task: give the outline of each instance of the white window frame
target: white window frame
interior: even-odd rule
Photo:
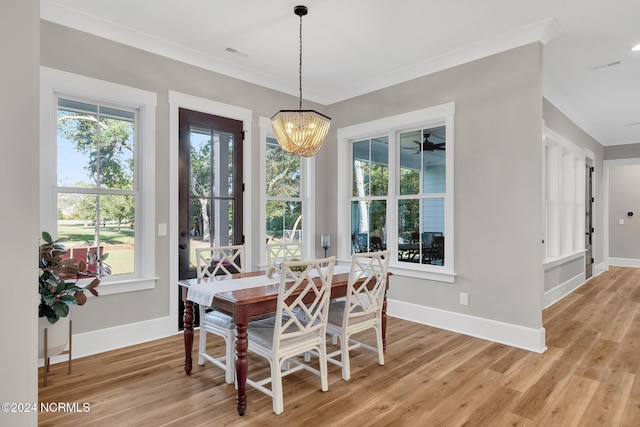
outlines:
[[[392,253],[389,269],[395,274],[399,275],[452,283],[456,275],[454,266],[454,126],[455,102],[440,105],[337,129],[338,151],[338,239],[337,243],[338,259],[347,262],[351,259],[351,222],[352,174],[352,142],[359,139],[372,138],[387,135],[389,142],[389,194],[387,198],[387,228],[388,232],[387,247]],[[407,197],[399,195],[398,173],[400,160],[398,154],[398,134],[409,129],[426,128],[446,125],[446,157],[445,228],[445,266],[401,262],[397,261],[398,237],[398,201]]]
[[[136,270],[134,275],[111,276],[103,278],[100,288],[100,295],[106,295],[155,288],[157,277],[155,277],[155,111],[157,103],[157,95],[151,92],[45,67],[41,67],[40,73],[40,229],[52,232],[57,229],[57,169],[56,165],[57,121],[57,98],[62,97],[81,98],[98,104],[105,103],[137,110],[139,116],[136,143],[135,171],[139,192],[136,208],[135,230],[136,240],[135,250]]]
[[[302,249],[305,257],[314,257],[315,238],[312,225],[315,224],[315,199],[310,177],[315,175],[315,158],[301,157],[300,162],[300,196],[299,198],[302,203],[303,222],[302,237]],[[268,137],[275,138],[269,118],[260,116],[259,120],[260,140],[260,202],[259,237],[258,242],[262,242],[259,246],[259,261],[258,266],[263,269],[267,267],[266,238],[267,240],[266,225],[266,206],[267,202],[266,187],[266,142]]]

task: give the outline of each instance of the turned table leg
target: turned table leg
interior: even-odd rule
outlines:
[[[236,326],[237,330],[236,351],[237,358],[236,359],[236,370],[238,391],[237,402],[237,408],[239,415],[244,415],[246,410],[247,403],[246,388],[246,382],[248,369],[247,354],[248,347],[247,324],[238,323]]]
[[[194,318],[193,305],[192,301],[187,300],[186,295],[186,289],[183,290],[184,312],[183,320],[184,326],[184,335],[185,357],[185,363],[184,368],[187,375],[191,374],[192,366],[192,353],[194,333],[193,326]]]
[[[386,351],[386,339],[387,317],[387,303],[386,296],[383,302],[382,315],[382,334],[383,348],[383,352]]]

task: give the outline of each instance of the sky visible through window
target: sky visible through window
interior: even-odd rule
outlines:
[[[87,164],[85,156],[81,153],[74,149],[71,141],[58,135],[58,156],[57,161],[58,167],[58,171],[64,171],[64,175],[58,175],[57,180],[59,186],[76,186],[78,182],[91,183],[92,179],[88,170],[85,169],[83,165]]]

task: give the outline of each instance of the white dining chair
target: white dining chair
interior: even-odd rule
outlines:
[[[267,257],[267,270],[272,273],[276,271],[279,271],[281,263],[286,260],[290,261],[293,260],[303,260],[302,243],[300,242],[277,242],[275,243],[267,243],[266,247]]]
[[[282,377],[304,369],[321,377],[321,391],[328,391],[328,383],[326,349],[326,328],[328,316],[328,308],[335,261],[335,257],[329,258],[298,261],[282,261],[276,316],[260,321],[251,322],[248,327],[248,350],[267,359],[270,364],[270,376],[261,380],[247,379],[248,384],[271,397],[273,401],[273,410],[277,415],[284,411]],[[308,364],[299,355],[312,351],[319,356],[319,370]],[[304,316],[296,315],[304,312]],[[271,384],[270,388],[265,386]]]
[[[234,347],[236,334],[235,324],[232,317],[210,307],[200,305],[200,328],[198,358],[198,364],[203,365],[206,360],[225,370],[225,381],[230,384],[235,382],[235,351]],[[240,273],[244,271],[244,245],[232,245],[230,246],[223,246],[200,248],[196,248],[197,270],[197,275],[199,279],[218,275]],[[222,337],[225,341],[225,355],[221,357],[213,357],[207,353],[206,344],[206,339],[208,332]]]
[[[349,280],[346,297],[340,300],[331,301],[329,309],[329,317],[326,331],[333,337],[338,337],[340,349],[328,354],[327,361],[342,367],[342,378],[347,382],[351,377],[349,351],[358,348],[364,348],[378,353],[378,364],[384,365],[384,354],[382,336],[382,312],[387,283],[387,275],[390,256],[390,250],[364,253],[353,253],[352,258]],[[351,338],[352,336],[371,328],[375,329],[376,341],[376,347]]]
[[[244,245],[230,245],[228,246],[215,246],[199,248],[195,250],[197,270],[197,274],[198,278],[210,277],[222,274],[232,274],[242,272],[244,265]]]

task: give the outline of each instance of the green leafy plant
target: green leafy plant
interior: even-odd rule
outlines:
[[[110,267],[103,262],[109,255],[105,253],[98,257],[88,251],[87,261],[66,257],[67,250],[62,243],[69,239],[61,238],[54,241],[50,234],[46,231],[41,233],[43,242],[39,248],[39,292],[40,296],[39,317],[46,317],[51,324],[55,323],[62,317],[66,317],[69,312],[69,304],[85,305],[87,297],[84,293],[85,289],[95,296],[99,296],[96,289],[99,285],[102,277],[111,274]],[[90,282],[85,286],[79,286],[81,280]]]
[[[291,266],[289,267],[291,271],[296,272],[302,272],[306,271],[307,266],[303,265],[298,265],[300,266]],[[300,259],[298,258],[292,258],[288,261],[295,262],[300,261]]]

